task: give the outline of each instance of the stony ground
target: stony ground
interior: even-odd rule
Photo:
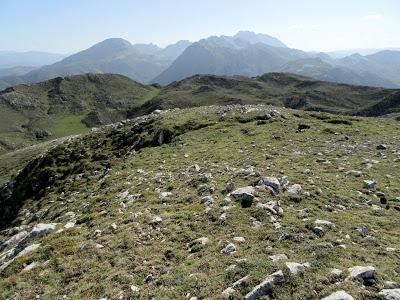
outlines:
[[[3,187],[0,196],[0,211],[6,223],[0,234],[0,299],[315,299],[399,299],[400,269],[400,150],[399,123],[390,120],[347,117],[290,110],[265,106],[226,106],[157,112],[153,115],[107,127],[55,147],[27,167],[21,174],[29,174],[29,180],[17,177]]]

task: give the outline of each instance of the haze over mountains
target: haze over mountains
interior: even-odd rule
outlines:
[[[390,88],[400,87],[400,51],[390,50],[384,50],[368,55],[363,55],[355,53],[344,57],[334,58],[327,53],[307,52],[287,47],[282,41],[265,34],[257,34],[247,31],[242,31],[233,36],[212,36],[194,43],[187,41],[181,41],[163,48],[153,44],[132,44],[124,39],[114,38],[103,41],[87,49],[67,57],[57,62],[48,61],[41,61],[46,65],[33,69],[36,65],[21,65],[14,69],[15,65],[9,64],[7,69],[0,70],[0,89],[18,84],[39,82],[61,76],[89,73],[114,73],[124,75],[136,81],[143,83],[157,83],[164,85],[197,74],[230,75],[256,76],[269,72],[289,72],[312,77],[321,80],[361,85],[378,86]],[[7,65],[2,58],[0,52],[0,65]]]

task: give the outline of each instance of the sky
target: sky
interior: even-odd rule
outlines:
[[[61,53],[72,53],[85,49],[102,40],[113,37],[121,37],[133,43],[154,43],[163,47],[182,39],[194,41],[213,35],[232,35],[241,30],[248,30],[260,33],[265,33],[276,37],[290,47],[310,51],[329,51],[346,49],[400,47],[400,0],[394,0],[252,0],[90,0],[0,0],[0,51],[43,51]]]

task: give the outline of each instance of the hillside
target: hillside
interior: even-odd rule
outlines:
[[[399,123],[389,119],[371,119],[292,110],[267,106],[232,105],[205,107],[161,112],[112,125],[49,147],[47,152],[32,161],[0,190],[0,299],[247,299],[325,299],[389,299],[398,292],[400,260],[399,185]],[[333,293],[345,295],[341,298],[327,297]]]
[[[6,152],[51,139],[86,132],[90,128],[153,112],[158,109],[184,108],[211,105],[246,104],[268,104],[306,110],[369,116],[382,116],[394,113],[399,102],[391,96],[397,94],[398,90],[339,84],[315,80],[311,78],[292,74],[280,73],[271,73],[256,77],[196,75],[162,88],[140,84],[120,75],[107,74],[99,75],[88,74],[55,79],[32,85],[19,85],[0,92],[1,119],[0,124],[0,153]],[[386,102],[384,110],[376,108],[379,102]],[[387,98],[393,99],[387,102]]]
[[[269,73],[256,77],[201,75],[196,75],[171,84],[162,89],[157,97],[146,103],[141,107],[132,111],[131,116],[135,116],[158,109],[181,108],[206,105],[249,104],[270,104],[306,110],[323,111],[338,113],[352,114],[367,107],[375,104],[398,90],[341,84],[316,80],[308,77],[284,73]]]
[[[157,89],[137,83],[124,76],[108,74],[100,75],[87,74],[62,78],[58,78],[32,85],[19,85],[0,92],[0,153],[44,140],[86,132],[89,128],[118,121],[126,118],[127,111],[139,106],[152,97],[157,93]]]

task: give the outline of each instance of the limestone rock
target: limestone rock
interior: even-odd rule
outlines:
[[[379,294],[380,298],[384,300],[400,300],[400,290],[399,288],[397,289],[383,289]]]
[[[246,186],[248,187],[243,187],[238,189],[231,193],[232,198],[236,200],[241,202],[242,206],[247,206],[245,207],[251,206],[252,202],[254,198],[254,194],[255,192],[254,187],[250,186]]]
[[[322,300],[354,300],[354,298],[350,295],[344,291],[342,290],[335,292],[330,295],[326,297],[322,298]]]
[[[245,295],[244,300],[255,300],[271,292],[274,286],[284,280],[284,276],[283,272],[280,270],[268,276],[265,280],[255,287],[249,293]]]

